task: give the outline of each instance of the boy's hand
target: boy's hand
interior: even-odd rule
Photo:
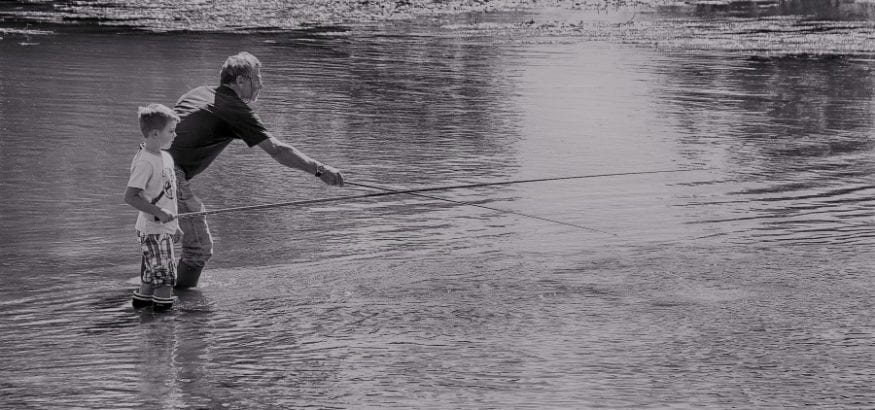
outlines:
[[[159,222],[164,223],[170,222],[176,218],[176,216],[172,214],[169,210],[162,208],[161,208],[159,212],[155,217]]]
[[[178,227],[175,233],[174,233],[172,238],[173,238],[174,243],[179,243],[180,239],[181,240],[183,233],[183,231],[179,228]]]

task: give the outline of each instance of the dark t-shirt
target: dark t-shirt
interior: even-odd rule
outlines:
[[[269,138],[270,135],[259,118],[248,105],[241,100],[233,90],[225,86],[214,88],[202,86],[192,90],[180,98],[174,109],[181,119],[176,129],[177,135],[168,151],[172,156],[177,166],[185,172],[187,180],[192,178],[207,168],[232,140],[241,139],[250,147],[258,144]]]

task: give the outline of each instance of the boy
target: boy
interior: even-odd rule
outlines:
[[[181,234],[176,217],[177,211],[176,192],[177,186],[172,156],[162,150],[169,148],[176,135],[175,130],[179,117],[169,108],[160,104],[151,104],[146,107],[140,107],[138,111],[140,129],[144,137],[144,142],[134,157],[131,166],[131,173],[124,196],[125,202],[140,211],[135,225],[142,250],[141,284],[138,290],[133,293],[132,303],[135,308],[151,306],[158,312],[171,308],[173,303],[172,290],[176,280],[176,268],[174,260],[173,244]]]

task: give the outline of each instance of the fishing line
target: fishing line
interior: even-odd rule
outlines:
[[[390,188],[373,185],[359,183],[345,182],[345,184],[366,188],[374,189],[390,193],[402,193],[408,195],[426,198],[443,201],[465,206],[472,206],[502,213],[512,214],[525,217],[539,220],[578,228],[590,231],[597,232],[617,237],[617,235],[612,233],[568,222],[556,220],[544,217],[498,208],[467,202],[459,201],[446,198],[412,192],[403,192]]]
[[[236,212],[240,212],[294,206],[300,207],[317,204],[355,200],[396,195],[469,188],[518,184],[540,182],[620,176],[642,175],[651,174],[684,172],[708,170],[715,168],[697,168],[695,169],[683,169],[614,173],[530,179],[453,185],[422,188],[387,191],[365,194],[283,202],[267,204],[235,207],[204,211],[178,214],[178,218],[185,218]]]

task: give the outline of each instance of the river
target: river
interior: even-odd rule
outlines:
[[[875,284],[872,280],[875,61],[868,40],[872,22],[858,17],[816,20],[792,13],[766,18],[575,11],[574,19],[554,10],[485,13],[351,26],[223,32],[157,32],[76,25],[13,26],[0,39],[0,397],[3,408],[678,408],[873,407]],[[221,62],[242,49],[262,59],[265,88],[254,108],[275,134],[316,158],[343,169],[347,180],[400,189],[580,175],[622,175],[429,192],[443,198],[516,212],[504,212],[404,195],[214,215],[209,218],[217,247],[198,289],[178,293],[179,303],[169,314],[132,310],[129,300],[140,264],[133,228],[136,212],[122,201],[130,160],[139,142],[136,107],[154,102],[170,105],[190,87],[216,83]],[[368,189],[327,187],[311,176],[281,167],[261,151],[236,142],[194,183],[210,209],[369,193]],[[550,223],[520,213],[577,225]]]

